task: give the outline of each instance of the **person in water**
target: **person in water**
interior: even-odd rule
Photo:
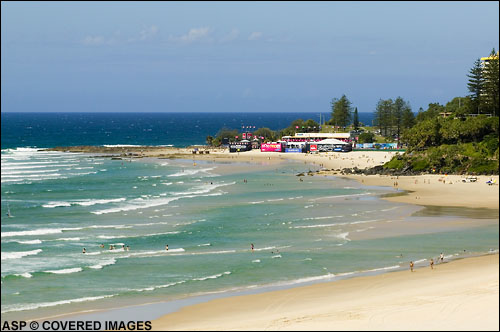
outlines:
[[[126,251],[130,251],[128,250],[130,249],[128,245],[126,247]]]
[[[84,247],[82,253],[84,253],[85,255],[86,251],[86,247],[85,249]]]
[[[104,248],[104,244],[100,244],[100,248]]]
[[[165,250],[168,251],[169,250],[168,245],[168,243],[165,247]]]
[[[251,247],[252,253],[254,250],[254,245],[255,244],[251,243]]]

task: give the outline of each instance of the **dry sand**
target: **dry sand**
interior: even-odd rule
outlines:
[[[499,270],[498,254],[464,259],[436,265],[433,270],[428,267],[417,269],[413,273],[408,270],[318,284],[278,291],[219,299],[183,308],[179,311],[165,316],[153,322],[153,330],[352,330],[499,330]]]

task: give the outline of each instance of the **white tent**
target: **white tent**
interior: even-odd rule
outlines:
[[[320,141],[315,143],[315,144],[326,145],[334,145],[343,144],[341,145],[349,144],[349,143],[336,139],[327,139]]]

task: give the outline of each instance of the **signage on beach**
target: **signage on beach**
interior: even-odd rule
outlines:
[[[261,146],[261,152],[280,152],[282,151],[282,147],[281,143],[263,143]]]

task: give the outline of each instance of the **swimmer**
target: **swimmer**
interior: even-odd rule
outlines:
[[[100,248],[104,248],[104,244],[100,244]]]

